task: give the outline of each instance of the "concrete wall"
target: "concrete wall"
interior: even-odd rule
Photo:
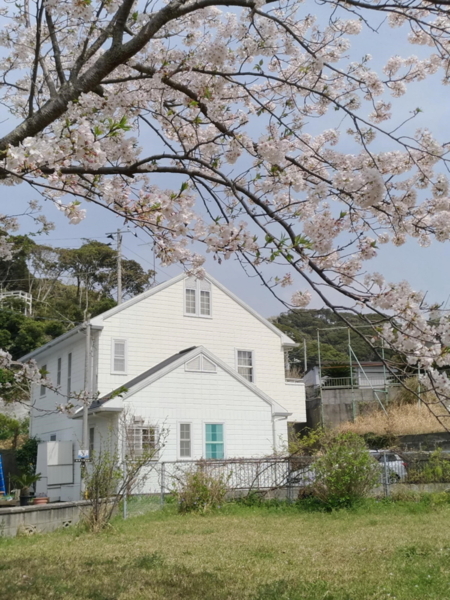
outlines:
[[[371,389],[364,388],[360,389],[341,388],[331,389],[322,388],[322,393],[320,398],[320,388],[311,386],[306,388],[307,403],[306,401],[307,421],[308,427],[316,427],[322,423],[325,427],[333,428],[347,421],[352,421],[354,417],[367,412],[376,408],[381,408],[379,399],[384,405],[393,399],[397,393],[399,388],[395,386],[388,387],[387,394],[378,391],[377,394]]]
[[[11,537],[15,536],[19,533],[30,534],[41,532],[50,532],[62,527],[67,527],[78,522],[82,514],[83,508],[89,505],[89,501],[72,502],[22,507],[0,508],[0,535],[6,537]]]

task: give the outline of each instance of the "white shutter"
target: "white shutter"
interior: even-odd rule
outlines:
[[[113,373],[126,373],[126,340],[113,340]]]

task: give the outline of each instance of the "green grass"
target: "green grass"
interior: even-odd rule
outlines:
[[[0,596],[6,599],[143,600],[447,600],[450,596],[450,505],[437,496],[434,500],[392,503],[369,501],[357,509],[332,512],[308,512],[295,506],[249,507],[229,505],[223,511],[205,516],[175,514],[173,508],[132,518],[126,521],[116,520],[111,528],[98,536],[76,528],[33,537],[0,540]]]

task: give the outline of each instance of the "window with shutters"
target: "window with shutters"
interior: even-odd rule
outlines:
[[[192,454],[191,423],[179,423],[179,458],[191,458]]]
[[[211,296],[211,283],[205,279],[202,280],[191,277],[185,280],[185,315],[189,316],[206,317],[211,317],[212,313]]]
[[[254,382],[254,362],[253,351],[243,350],[237,350],[237,356],[236,354],[237,364],[237,372],[250,382]]]
[[[193,359],[185,363],[185,370],[195,372],[202,372],[215,373],[217,372],[217,368],[216,364],[211,361],[202,354],[200,354]]]
[[[112,351],[111,372],[114,374],[127,374],[127,341],[124,339],[112,339]]]

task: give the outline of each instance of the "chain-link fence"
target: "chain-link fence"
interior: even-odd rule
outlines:
[[[161,462],[153,468],[153,494],[139,494],[131,496],[123,503],[123,516],[141,515],[159,509],[167,503],[175,491],[182,486],[188,473],[201,470],[210,477],[219,478],[226,483],[229,498],[236,498],[253,493],[265,498],[275,498],[292,501],[305,494],[316,482],[315,458],[310,456],[293,456],[287,457],[252,459],[206,460],[190,461]],[[450,484],[450,453],[439,450],[430,453],[424,452],[397,452],[389,450],[371,450],[370,454],[379,465],[380,478],[375,493],[389,496],[396,486],[432,484]]]

